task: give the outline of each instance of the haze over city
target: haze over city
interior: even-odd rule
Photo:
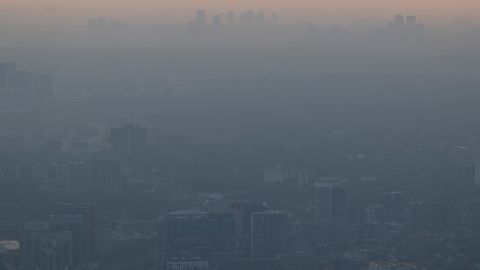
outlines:
[[[241,0],[116,1],[110,0],[0,0],[0,270],[443,270],[480,270],[480,2],[471,0],[444,1],[382,0],[333,1]]]

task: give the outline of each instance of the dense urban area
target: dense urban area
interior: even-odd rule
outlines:
[[[390,22],[372,27],[360,21],[355,29],[337,26],[327,28],[308,21],[283,22],[280,14],[248,10],[238,15],[232,11],[210,17],[206,10],[198,10],[193,19],[172,31],[160,42],[155,37],[145,40],[154,30],[139,31],[126,22],[98,17],[87,20],[73,39],[66,35],[33,37],[25,28],[10,31],[0,27],[0,270],[369,270],[480,270],[480,64],[480,31],[462,32],[448,38],[440,37],[413,16],[396,15]]]

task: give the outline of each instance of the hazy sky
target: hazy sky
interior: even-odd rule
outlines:
[[[241,10],[249,8],[256,9],[263,9],[267,11],[275,11],[292,16],[302,16],[315,17],[315,16],[351,18],[386,18],[396,13],[415,14],[422,16],[427,20],[466,18],[476,21],[480,13],[480,0],[474,0],[291,0],[178,0],[0,0],[0,9],[4,12],[9,9],[24,10],[31,12],[52,12],[54,8],[57,14],[64,14],[86,16],[102,16],[137,17],[160,14],[167,18],[183,19],[193,13],[196,8],[207,8],[211,13],[222,12],[230,9]]]

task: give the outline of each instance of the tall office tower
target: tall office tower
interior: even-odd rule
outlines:
[[[323,221],[328,221],[341,220],[345,218],[346,198],[346,192],[344,188],[338,184],[332,183],[326,183],[318,182],[314,184],[314,219],[316,222]]]
[[[181,211],[168,214],[159,220],[158,238],[159,242],[159,269],[166,269],[168,262],[174,259],[180,257],[186,258],[203,257],[213,253],[232,252],[235,248],[234,235],[234,218],[233,213],[209,213],[197,211]]]
[[[286,214],[276,211],[266,211],[264,212],[255,212],[251,214],[251,223],[250,258],[271,258],[285,250],[286,230]]]
[[[200,10],[197,10],[196,15],[196,21],[194,21],[198,24],[206,24],[207,22],[207,18],[206,11],[202,9],[198,9]]]
[[[260,25],[262,25],[266,23],[266,21],[264,11],[258,11],[256,17],[256,23]]]
[[[88,179],[88,167],[86,163],[82,162],[73,162],[66,165],[66,169],[65,190],[67,194],[81,194],[87,191],[89,186]]]
[[[107,28],[107,20],[105,18],[101,17],[102,18],[97,18],[97,28],[96,30],[100,32],[105,32]]]
[[[476,159],[474,162],[474,183],[476,187],[480,187],[480,159]]]
[[[121,195],[123,191],[124,183],[123,177],[119,163],[110,161],[102,161],[96,160],[88,163],[88,190],[99,193],[104,195],[109,196]]]
[[[98,219],[96,220],[95,237],[95,251],[94,249],[95,256],[100,257],[108,255],[110,252],[111,244],[110,227],[107,220],[103,220]]]
[[[36,223],[26,223],[24,226],[24,231],[22,235],[20,244],[21,246],[21,253],[22,267],[26,269],[34,269],[38,267],[39,261],[39,255],[41,247],[41,240],[40,236],[43,234],[49,233],[50,227],[48,222],[38,222]]]
[[[236,22],[235,21],[235,13],[233,11],[229,11],[227,14],[227,22],[229,26],[234,26]]]
[[[63,231],[64,232],[60,232],[40,235],[41,239],[39,254],[39,269],[60,270],[68,269],[73,266],[73,248],[72,243],[73,245],[72,233]]]
[[[279,17],[278,13],[273,13],[271,19],[273,25],[275,25],[279,23]]]
[[[394,19],[394,23],[397,25],[403,25],[405,21],[404,15],[398,14],[396,15],[395,15]]]
[[[145,152],[146,148],[146,128],[129,124],[122,127],[111,128],[110,133],[111,145],[114,158],[118,160],[129,160],[137,158],[141,156]]]
[[[75,195],[91,192],[108,196],[114,196],[122,194],[124,185],[124,180],[119,163],[111,161],[103,161],[96,160],[88,162],[73,162],[66,165],[66,174],[63,176],[65,180],[65,193]]]
[[[88,24],[88,28],[91,33],[103,33],[107,30],[110,29],[110,23],[113,21],[110,21],[105,18],[99,17],[101,18],[93,18],[89,19]]]
[[[410,25],[416,25],[417,21],[417,17],[413,15],[409,15],[411,16],[407,16],[406,19],[406,23]]]
[[[237,242],[240,246],[243,253],[244,257],[249,257],[251,252],[250,253],[251,244],[250,246],[251,234],[251,219],[252,213],[257,212],[262,212],[268,210],[265,204],[261,202],[249,201],[238,201],[231,204],[230,208],[234,211],[235,217],[235,237]]]
[[[222,19],[221,15],[217,15],[219,14],[215,15],[214,14],[212,21],[212,26],[216,28],[221,28],[222,24]]]
[[[52,99],[53,95],[53,79],[51,75],[43,74],[37,74],[39,75],[35,75],[34,82],[34,99],[35,103],[39,104],[43,104],[46,103]]]
[[[57,232],[68,231],[72,233],[73,245],[73,263],[77,265],[91,260],[95,258],[95,247],[96,239],[95,235],[96,227],[96,223],[95,210],[93,205],[54,204],[50,208],[50,214],[49,219],[52,230]]]
[[[58,232],[36,231],[26,230],[23,238],[22,239],[22,266],[26,269],[40,269],[63,270],[74,266],[73,261],[73,242],[72,233],[67,231]]]

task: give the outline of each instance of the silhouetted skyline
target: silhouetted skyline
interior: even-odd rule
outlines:
[[[480,246],[480,26],[477,16],[479,4],[470,0],[450,1],[308,1],[239,0],[115,1],[8,0],[0,3],[0,270],[387,270],[478,270]]]

